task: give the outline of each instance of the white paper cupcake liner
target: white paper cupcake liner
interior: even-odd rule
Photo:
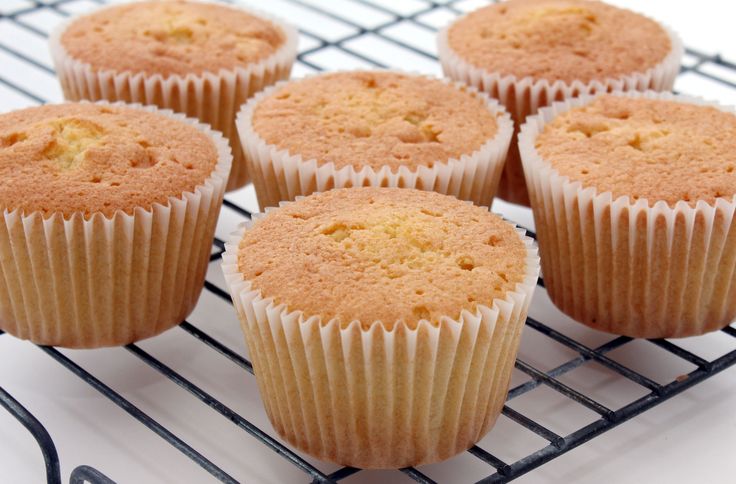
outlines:
[[[342,325],[336,320],[325,321],[319,316],[306,317],[296,308],[288,308],[264,296],[238,271],[237,254],[243,234],[254,222],[248,222],[233,235],[226,247],[222,266],[250,351],[261,395],[269,418],[277,432],[289,443],[320,459],[363,468],[394,468],[440,461],[465,450],[481,439],[494,423],[504,404],[522,330],[539,272],[539,260],[534,242],[517,228],[527,250],[525,278],[503,299],[495,299],[491,307],[479,306],[474,315],[465,309],[457,320],[445,315],[437,326],[424,319],[413,329],[399,321],[390,331],[379,321],[366,330],[356,321]]]
[[[376,170],[357,159],[352,165],[336,168],[333,162],[319,164],[316,159],[303,160],[301,155],[267,143],[255,130],[252,123],[253,114],[259,102],[285,85],[288,81],[280,82],[257,94],[243,106],[237,116],[236,123],[261,209],[278,206],[279,201],[293,201],[296,197],[337,188],[364,186],[414,188],[452,195],[460,199],[471,201],[478,205],[490,205],[497,189],[513,131],[513,123],[504,108],[485,94],[463,84],[443,80],[448,84],[467,91],[482,99],[497,121],[498,129],[495,135],[474,152],[444,161],[435,162],[433,166],[400,166],[398,170],[393,170],[387,164]],[[421,76],[430,79],[436,79],[430,76]]]
[[[736,206],[736,196],[729,200],[719,198],[713,205],[700,200],[693,207],[682,200],[672,207],[660,200],[652,205],[645,199],[631,201],[627,195],[613,199],[611,192],[597,193],[596,189],[562,176],[538,154],[534,144],[537,136],[555,116],[589,102],[595,97],[586,95],[541,109],[538,115],[529,117],[519,136],[519,146],[530,193],[542,259],[545,286],[553,302],[564,312],[579,321],[600,330],[629,336],[651,338],[692,336],[725,327],[736,318],[736,224],[732,223]],[[671,100],[701,105],[711,105],[728,112],[733,110],[692,97],[651,92],[613,93],[620,96]]]
[[[0,217],[0,328],[13,335],[39,344],[81,348],[122,345],[155,335],[181,322],[193,309],[201,291],[208,263],[214,231],[226,185],[232,158],[227,140],[207,126],[183,115],[149,106],[114,104],[121,106],[156,112],[189,124],[211,137],[217,148],[218,160],[213,173],[192,191],[169,199],[166,204],[155,203],[150,209],[136,208],[131,215],[119,210],[110,219],[98,212],[87,219],[78,213],[67,219],[58,213],[46,218],[39,212],[3,211]]]
[[[445,76],[472,86],[500,101],[510,113],[515,122],[516,131],[513,138],[497,195],[507,201],[529,206],[529,199],[518,151],[517,137],[519,126],[524,123],[527,116],[536,113],[539,108],[549,105],[555,101],[576,97],[582,94],[592,94],[617,91],[671,91],[678,73],[684,49],[681,39],[674,31],[662,25],[669,36],[671,44],[671,50],[661,62],[642,72],[636,72],[626,75],[585,82],[577,80],[571,82],[557,81],[527,77],[521,78],[496,72],[489,72],[462,59],[450,46],[448,40],[448,32],[453,23],[440,30],[437,37],[438,55]]]
[[[199,74],[175,75],[164,77],[160,74],[148,75],[144,73],[127,71],[121,72],[95,68],[91,65],[73,58],[62,45],[61,38],[64,32],[78,17],[69,18],[54,30],[49,37],[50,52],[66,100],[103,100],[159,106],[194,117],[220,131],[230,142],[234,158],[228,183],[227,190],[231,190],[244,186],[248,180],[247,168],[234,123],[238,108],[257,92],[280,80],[288,78],[297,53],[298,33],[294,27],[267,14],[251,10],[246,11],[274,23],[285,35],[285,43],[271,55],[247,66]],[[240,7],[224,5],[235,9],[244,10]]]

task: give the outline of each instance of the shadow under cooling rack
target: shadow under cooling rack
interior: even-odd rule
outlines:
[[[516,375],[501,417],[514,434],[528,433],[538,441],[531,451],[504,459],[482,442],[465,453],[484,468],[482,482],[508,482],[607,431],[735,364],[736,360],[736,329],[729,326],[717,334],[726,350],[716,357],[708,357],[676,340],[635,340],[625,337],[613,337],[594,345],[545,321],[529,318],[523,339],[533,339],[561,357],[552,367],[521,356],[516,362]],[[302,47],[295,70],[296,75],[322,70],[363,67],[394,67],[440,74],[434,51],[434,35],[437,28],[464,10],[468,3],[460,0],[395,2],[388,0],[346,0],[338,3],[319,0],[277,0],[269,3],[245,2],[283,16],[300,27]],[[0,61],[7,66],[0,74],[0,108],[4,110],[62,99],[45,49],[47,32],[64,17],[105,2],[86,0],[21,0],[0,7]],[[345,467],[326,473],[274,437],[216,397],[138,345],[127,345],[128,353],[282,458],[284,463],[302,471],[306,482],[338,482],[364,470]],[[213,456],[198,450],[137,405],[54,347],[37,348],[217,479],[229,483],[238,481],[212,461]],[[701,89],[732,93],[736,88],[736,66],[716,56],[708,56],[688,48],[681,74]],[[39,444],[45,462],[47,479],[51,483],[62,482],[56,446],[41,422],[9,393],[0,387],[0,404],[22,423]],[[230,361],[245,372],[244,378],[252,378],[253,369],[250,361],[193,323],[183,321],[176,330],[193,339],[198,348]],[[562,423],[547,418],[539,408],[541,399],[527,398],[539,392],[585,410],[586,418]],[[638,351],[652,351],[670,367],[686,369],[675,375],[650,375],[622,356],[635,345]],[[624,401],[613,400],[593,385],[603,374],[610,385],[631,385],[635,398]],[[71,472],[71,483],[113,481],[92,467],[80,465]],[[417,482],[434,483],[426,469],[408,468],[397,470]],[[224,208],[241,221],[252,215],[240,204],[226,199]],[[209,294],[230,303],[230,297],[224,289],[208,279],[204,287]],[[217,265],[225,244],[215,238],[210,262]],[[725,79],[719,72],[729,72]]]

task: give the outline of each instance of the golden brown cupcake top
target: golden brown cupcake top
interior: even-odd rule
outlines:
[[[259,102],[253,116],[253,126],[256,133],[269,144],[301,156],[305,160],[316,159],[320,164],[332,162],[339,168],[349,165],[360,167],[367,165],[377,169],[387,165],[393,169],[403,166],[428,166],[474,152],[495,135],[498,129],[496,120],[483,99],[463,89],[436,79],[390,72],[338,72],[288,83]]]
[[[634,199],[646,198],[650,205],[661,199],[671,205],[681,200],[694,205],[699,199],[713,204],[718,197],[731,199],[736,191],[736,115],[713,108],[673,101],[632,98],[607,95],[597,98],[585,106],[573,109],[550,122],[536,140],[536,147],[540,156],[554,167],[560,174],[582,183],[583,187],[595,187],[599,193],[610,191],[616,197],[627,195]]]
[[[240,271],[264,297],[286,305],[291,311],[300,310],[306,317],[320,315],[324,324],[337,316],[343,326],[357,319],[365,329],[380,320],[389,329],[402,320],[410,327],[415,327],[422,318],[437,324],[442,315],[457,319],[464,308],[474,313],[478,304],[491,306],[495,297],[503,299],[526,274],[526,249],[514,227],[487,210],[438,193],[407,189],[371,187],[340,189],[313,195],[270,212],[246,231],[239,247],[238,264]]]
[[[156,202],[166,204],[170,196],[180,197],[185,191],[192,191],[214,171],[218,156],[213,140],[192,126],[165,116],[136,109],[92,104],[75,104],[71,103],[30,108],[0,115],[0,211],[20,209],[27,213],[39,211],[46,215],[60,213],[67,217],[79,212],[87,216],[99,212],[109,216],[120,210],[130,213],[137,207],[148,209]]]
[[[61,37],[61,43],[72,58],[91,65],[96,70],[143,72],[147,74],[175,75],[198,74],[244,66],[268,57],[284,44],[285,36],[282,30],[267,20],[230,7],[208,3],[169,1],[131,3],[97,10],[72,22]]]
[[[535,79],[559,80],[570,82],[577,79],[586,82],[645,71],[663,61],[672,48],[668,33],[656,22],[628,10],[616,8],[601,2],[582,0],[513,0],[476,10],[453,24],[448,31],[448,44],[462,59],[483,70],[521,78],[529,76]]]

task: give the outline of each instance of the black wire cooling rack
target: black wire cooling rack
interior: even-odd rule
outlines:
[[[578,422],[573,432],[554,432],[536,412],[517,410],[506,404],[502,413],[521,431],[531,431],[546,442],[535,451],[509,462],[476,445],[467,452],[488,468],[481,482],[508,482],[577,447],[731,366],[736,364],[736,330],[732,325],[721,330],[730,347],[717,358],[708,358],[670,340],[650,340],[643,343],[655,346],[689,366],[689,372],[665,381],[657,381],[611,355],[634,340],[627,337],[615,337],[600,345],[585,344],[543,322],[529,317],[525,334],[534,333],[545,339],[544,345],[563,345],[574,356],[548,370],[517,358],[516,369],[526,375],[526,380],[512,387],[507,398],[511,401],[536,390],[545,388],[590,410],[596,418]],[[302,47],[294,74],[349,67],[399,67],[440,73],[434,53],[433,38],[437,28],[462,10],[464,1],[450,0],[442,2],[426,0],[345,0],[341,2],[318,0],[279,0],[269,3],[269,9],[280,13],[293,12],[288,19],[301,27]],[[51,24],[74,12],[92,7],[101,0],[15,0],[0,6],[0,90],[2,108],[43,103],[51,100],[44,79],[53,76],[53,70],[46,58],[32,49],[45,42]],[[337,482],[364,470],[345,467],[329,473],[321,470],[260,427],[136,344],[130,344],[126,350],[161,375],[188,392],[194,398],[283,458],[284,463],[302,470],[306,482]],[[83,367],[71,357],[52,347],[39,347],[42,352],[97,391],[133,418],[222,482],[238,482],[208,457]],[[597,398],[565,382],[565,377],[591,361],[603,367],[616,377],[630,382],[643,390],[638,397],[612,409]],[[710,92],[736,89],[736,64],[688,48],[681,74],[689,83],[702,81]],[[48,483],[61,483],[60,462],[54,442],[42,423],[8,392],[0,387],[0,404],[26,427],[37,441],[44,458]],[[213,351],[238,366],[247,374],[254,373],[250,361],[194,324],[184,320],[176,331],[182,331],[197,341],[203,351]],[[71,471],[70,482],[110,483],[114,481],[92,467],[81,465]],[[225,207],[242,220],[250,218],[251,212],[238,203],[225,199]],[[436,482],[427,475],[413,467],[398,470],[417,482]],[[207,280],[205,290],[230,303],[230,296],[221,287]],[[224,249],[224,241],[216,237],[210,261],[217,265]],[[35,82],[24,82],[34,76],[41,78]]]

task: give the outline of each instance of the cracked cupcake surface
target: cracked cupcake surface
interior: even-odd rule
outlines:
[[[319,164],[333,162],[337,168],[351,165],[356,167],[369,166],[378,169],[385,165],[395,169],[401,166],[429,166],[474,152],[495,135],[498,129],[496,118],[483,99],[453,85],[439,80],[390,72],[339,72],[310,78],[289,83],[260,101],[254,112],[252,123],[255,131],[267,143],[301,156],[303,160],[316,159]]]
[[[366,328],[380,320],[389,330],[399,320],[414,328],[422,318],[436,324],[443,315],[457,320],[464,309],[474,312],[478,305],[492,306],[494,298],[504,299],[525,278],[527,249],[512,225],[484,209],[441,194],[408,189],[380,188],[343,188],[316,194],[271,211],[246,232],[239,246],[238,271],[265,297],[286,305],[292,311],[303,311],[305,317],[320,315],[324,324],[336,317],[345,325],[356,319]]]
[[[173,75],[200,74],[207,72],[217,73],[221,69],[231,69],[259,61],[271,55],[283,45],[286,39],[283,31],[268,20],[225,6],[207,3],[173,1],[169,2],[137,2],[106,8],[78,18],[66,30],[61,39],[63,46],[73,58],[92,65],[97,69],[138,72],[149,74]]]
[[[210,137],[194,127],[163,115],[125,107],[73,103],[35,107],[0,115],[0,176],[3,181],[0,185],[0,208],[10,211],[19,209],[27,213],[39,211],[47,215],[60,212],[67,217],[79,212],[87,216],[99,212],[109,216],[119,210],[131,213],[137,207],[148,209],[155,203],[165,204],[171,196],[180,197],[185,191],[192,191],[213,172],[218,158],[216,147]]]
[[[643,71],[662,61],[672,48],[668,33],[654,21],[630,11],[614,7],[601,2],[582,0],[511,0],[476,10],[453,24],[448,33],[449,45],[459,56],[478,68],[506,75],[570,82],[577,80],[584,82]]]
[[[702,200],[712,204],[719,197],[732,198],[736,191],[736,115],[711,107],[666,100],[634,98],[604,95],[581,107],[573,109],[557,117],[544,128],[535,143],[538,154],[562,175],[581,182],[584,187],[595,187],[599,193],[612,192],[614,198],[627,195],[634,200],[644,197],[651,204],[662,199],[671,206],[682,200],[694,206],[697,201]]]

